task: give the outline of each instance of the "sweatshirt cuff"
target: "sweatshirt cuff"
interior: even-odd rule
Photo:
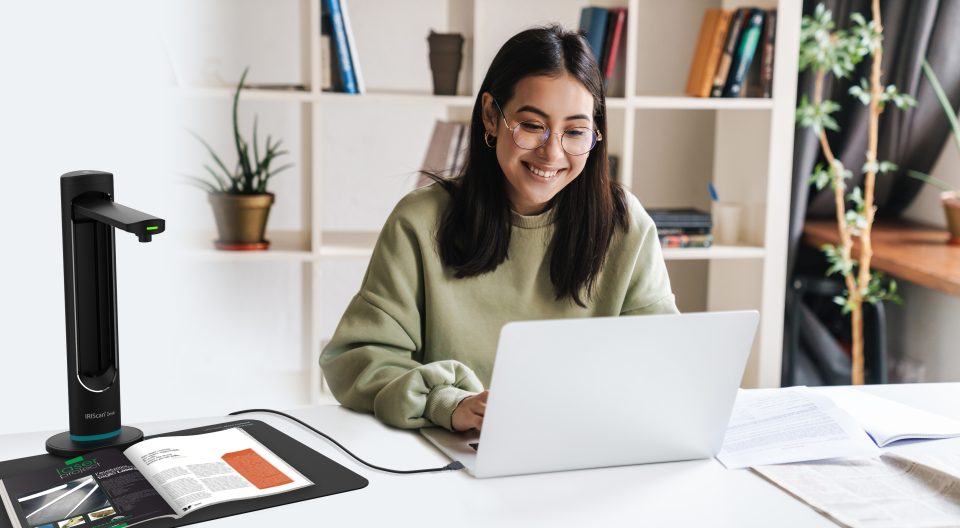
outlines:
[[[450,385],[444,385],[435,388],[428,394],[424,412],[424,417],[431,421],[431,422],[448,430],[452,430],[452,413],[463,399],[476,394]]]

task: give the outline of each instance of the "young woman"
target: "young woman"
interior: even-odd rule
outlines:
[[[494,59],[481,86],[472,114],[468,160],[461,175],[412,192],[398,203],[381,232],[359,293],[354,297],[319,362],[334,396],[348,408],[374,413],[382,422],[405,429],[436,425],[455,430],[480,429],[500,330],[507,321],[677,312],[653,222],[635,199],[609,178],[606,142],[606,113],[601,74],[587,42],[579,35],[556,26],[522,31],[504,44]],[[590,350],[584,350],[583,360],[590,361]]]

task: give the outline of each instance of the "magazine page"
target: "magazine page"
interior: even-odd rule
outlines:
[[[908,460],[903,457],[885,454],[877,458],[825,461],[753,467],[753,469],[769,480],[842,525],[855,528],[928,528],[960,525],[960,481],[943,472]]]
[[[143,441],[127,449],[124,453],[174,510],[181,516],[193,510],[221,502],[265,496],[290,491],[311,485],[311,482],[241,428],[230,428],[218,431],[196,435],[159,437]]]
[[[79,526],[90,528],[129,525],[164,516],[172,517],[176,514],[131,462],[118,449],[105,449],[67,460],[63,465],[5,478],[0,483],[0,490],[7,513],[14,528],[61,528]]]

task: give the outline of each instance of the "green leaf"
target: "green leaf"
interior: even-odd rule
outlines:
[[[954,111],[934,71],[926,59],[924,59],[922,66],[925,75],[930,83],[933,90],[950,124],[958,149],[960,149],[960,124]]]
[[[933,185],[945,191],[954,191],[954,188],[944,181],[917,171],[911,170],[907,171],[908,176],[919,180],[925,183]]]

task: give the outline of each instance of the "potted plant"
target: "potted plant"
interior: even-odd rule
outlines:
[[[255,115],[252,136],[252,144],[248,144],[240,133],[237,115],[239,97],[248,69],[245,69],[238,83],[233,97],[232,118],[234,142],[238,159],[234,169],[230,170],[210,145],[197,134],[193,134],[209,152],[214,164],[203,164],[210,178],[188,177],[191,183],[208,192],[208,199],[213,209],[219,237],[215,242],[215,248],[225,250],[261,250],[269,248],[269,242],[263,237],[270,208],[274,201],[274,195],[267,190],[268,181],[278,173],[292,166],[288,164],[272,169],[275,160],[288,152],[280,149],[281,140],[272,143],[272,137],[268,135],[261,155],[257,137],[257,119]]]
[[[940,197],[943,205],[950,237],[949,244],[960,245],[960,191],[941,180],[915,170],[909,170],[908,175],[918,179],[941,189]],[[958,150],[960,150],[960,124],[948,99],[938,79],[928,62],[923,60],[923,70],[950,124]]]
[[[880,273],[871,273],[870,267],[872,255],[871,232],[876,208],[874,204],[874,185],[877,174],[897,170],[896,164],[877,159],[880,114],[888,103],[903,108],[916,104],[913,97],[898,92],[894,85],[884,86],[881,81],[882,43],[882,25],[878,0],[871,1],[872,20],[868,21],[859,12],[851,15],[854,25],[848,30],[836,28],[830,11],[819,3],[813,15],[802,19],[799,68],[801,72],[810,68],[816,75],[812,102],[804,95],[797,110],[797,120],[800,126],[811,128],[817,136],[827,164],[816,166],[809,180],[819,189],[830,186],[834,194],[840,244],[821,246],[829,264],[828,275],[839,273],[844,278],[845,292],[834,299],[851,318],[852,344],[852,385],[864,384],[863,302],[875,303],[885,300],[899,301],[895,281],[884,282]],[[855,187],[847,194],[847,181],[853,174],[833,153],[825,130],[839,130],[838,122],[829,115],[841,109],[840,103],[823,98],[824,81],[828,73],[841,80],[853,74],[857,65],[869,56],[872,60],[869,79],[864,79],[850,88],[849,93],[869,108],[868,144],[862,171],[864,175],[863,189]],[[852,255],[855,243],[859,246],[859,259],[854,259]]]

